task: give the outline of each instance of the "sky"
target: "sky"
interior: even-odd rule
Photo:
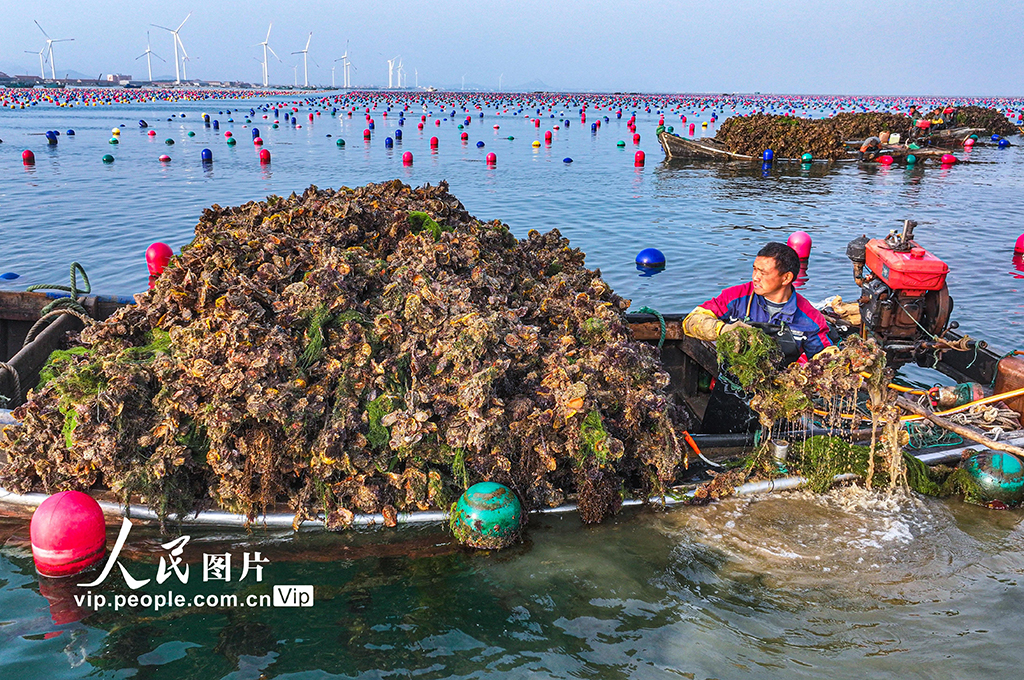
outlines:
[[[0,70],[12,75],[39,73],[38,51],[46,40],[32,20],[37,20],[52,38],[75,38],[53,46],[58,77],[71,70],[87,75],[122,73],[146,79],[146,30],[151,32],[151,49],[167,63],[153,59],[154,77],[174,74],[172,36],[151,23],[175,28],[192,11],[180,35],[190,57],[189,78],[261,82],[260,43],[273,21],[270,45],[285,63],[270,59],[270,84],[292,84],[294,64],[303,83],[302,49],[310,32],[309,84],[331,86],[331,67],[337,65],[335,83],[341,84],[340,58],[348,44],[353,86],[388,86],[387,59],[401,55],[411,87],[418,76],[420,86],[483,88],[543,87],[562,91],[709,92],[1008,96],[1024,94],[1024,3],[1019,0],[961,1],[949,0],[703,0],[577,0],[475,0],[321,2],[314,0],[172,0],[127,2],[108,0],[9,0],[0,10]]]

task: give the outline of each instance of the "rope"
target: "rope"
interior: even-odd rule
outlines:
[[[45,329],[50,323],[48,320],[65,314],[74,316],[82,321],[85,326],[95,325],[96,321],[87,315],[69,306],[53,310],[44,315],[32,326],[23,343],[23,347],[27,346],[36,337],[38,333]]]
[[[937,427],[928,422],[906,422],[905,428],[909,436],[908,447],[914,449],[932,448],[959,444],[963,443],[963,438],[956,434]]]
[[[22,395],[20,377],[16,369],[11,364],[4,362],[0,362],[0,369],[5,369],[12,375],[14,386],[14,397],[5,397],[0,394],[0,399],[4,399],[6,403],[14,402],[16,403],[20,401]]]
[[[55,299],[40,310],[41,317],[32,327],[26,337],[23,347],[28,345],[31,340],[49,324],[52,319],[61,314],[70,314],[80,319],[87,326],[96,322],[88,316],[87,311],[82,305],[78,294],[91,294],[91,285],[87,274],[83,267],[77,262],[72,262],[70,266],[70,285],[66,286],[59,284],[36,284],[26,288],[27,292],[42,290],[55,290],[69,293],[70,297],[63,297]],[[84,283],[84,289],[79,290],[77,273],[81,273]]]
[[[666,338],[666,323],[662,314],[653,308],[646,306],[639,307],[638,313],[646,313],[656,316],[660,324],[660,338],[657,347],[661,349]]]

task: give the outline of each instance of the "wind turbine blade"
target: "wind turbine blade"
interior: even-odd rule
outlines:
[[[308,48],[311,40],[312,32],[310,32],[307,41],[304,51],[308,51]]]
[[[272,26],[272,22],[271,22],[268,27],[268,31],[267,36],[265,40],[265,42],[268,42],[269,40],[269,36],[271,32]]]
[[[147,54],[151,54],[148,52],[144,52],[143,54],[135,58],[135,60],[141,59],[141,58],[146,56]]]
[[[37,21],[34,20],[34,22],[44,35],[49,40],[49,36]]]
[[[175,31],[169,28],[162,26],[154,24],[150,24],[151,26],[163,29],[164,30],[169,32],[174,33]]]
[[[304,53],[304,51],[297,51],[295,52],[290,53],[292,54],[297,54]]]
[[[69,41],[74,41],[75,39],[71,38],[73,39],[61,39],[51,41],[53,42],[53,43]]]
[[[162,61],[164,61],[166,64],[166,60],[159,56],[157,53],[150,51],[149,53]]]
[[[180,38],[175,34],[176,39],[179,46],[182,51],[184,59],[188,59],[189,57]]]
[[[273,50],[268,44],[267,46],[267,50],[277,58],[279,62],[283,63],[283,62],[280,58]]]
[[[181,23],[175,31],[175,32],[180,31],[180,30],[191,16],[192,12],[189,12],[189,13],[186,17]]]

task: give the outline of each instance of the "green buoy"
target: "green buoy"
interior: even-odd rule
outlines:
[[[336,141],[336,145],[339,147],[344,147],[345,145],[345,140],[340,138]]]
[[[1009,453],[986,449],[970,456],[963,465],[970,477],[978,486],[987,501],[996,500],[1015,505],[1024,500],[1024,465],[1018,457]]]
[[[801,155],[801,161],[805,163],[809,163],[813,161],[813,158],[812,154],[808,152]]]
[[[665,131],[671,134],[674,133],[674,127],[672,126],[667,126],[665,129]]]
[[[280,126],[276,123],[272,124],[272,126],[273,129],[278,129],[279,127]]]
[[[619,147],[625,147],[625,145],[626,145],[624,141],[621,140],[617,142],[616,146]]]
[[[906,157],[906,161],[907,165],[912,165],[916,164],[917,159],[915,155],[911,154],[910,154]]]
[[[232,137],[227,139],[227,142],[226,142],[228,146],[233,146],[237,143],[235,139]]]
[[[112,137],[109,141],[109,144],[119,144],[119,140],[116,138]]]
[[[174,140],[170,138],[166,138],[168,139],[165,139],[165,144],[168,145],[174,145]]]
[[[514,544],[520,539],[523,522],[522,507],[518,497],[508,488],[495,482],[481,482],[468,488],[453,506],[450,521],[450,528],[458,541],[467,546],[483,549],[500,549]]]
[[[109,164],[114,162],[115,158],[111,155],[107,154],[102,157],[102,162],[106,164]]]
[[[187,136],[192,137],[196,136],[195,135],[194,131],[189,131],[187,134]]]

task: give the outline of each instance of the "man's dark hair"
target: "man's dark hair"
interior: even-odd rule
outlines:
[[[778,242],[769,242],[757,253],[757,257],[767,257],[774,260],[776,268],[780,275],[789,272],[793,274],[794,281],[799,274],[800,263],[799,256],[793,248],[786,244]]]

